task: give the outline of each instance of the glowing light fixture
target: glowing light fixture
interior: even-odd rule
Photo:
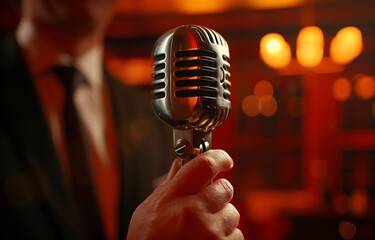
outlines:
[[[342,28],[331,41],[330,48],[330,52],[326,58],[324,56],[324,33],[318,26],[308,26],[303,28],[302,28],[298,35],[296,43],[296,59],[299,65],[316,73],[331,71],[336,72],[342,71],[343,67],[358,57],[363,50],[362,32],[356,27],[351,26]],[[293,62],[289,65],[292,59],[289,45],[280,34],[274,33],[269,33],[262,38],[260,44],[260,52],[261,58],[270,68],[280,69],[286,67],[290,70],[295,70],[301,72],[299,67],[293,69],[289,67],[297,66]]]
[[[289,44],[285,40],[280,34],[276,33],[270,33],[264,36],[263,36],[260,42],[260,53],[261,57],[265,63],[269,66],[273,68],[281,68],[285,67],[290,63],[291,59],[291,52]]]
[[[315,26],[310,26],[302,28],[299,33],[297,39],[297,47],[296,54],[298,62],[304,67],[309,68],[315,67],[320,64],[323,58],[324,50],[324,38],[323,31],[319,27]]]
[[[330,46],[330,54],[333,61],[339,64],[347,64],[354,60],[363,50],[362,35],[361,31],[356,27],[350,26],[341,29],[336,35],[333,39]]]

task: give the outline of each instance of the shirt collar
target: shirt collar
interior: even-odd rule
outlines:
[[[63,65],[73,65],[83,73],[90,85],[100,86],[102,84],[103,76],[103,47],[100,45],[93,46],[87,51],[79,56],[73,58],[69,55],[65,53],[47,37],[41,33],[37,33],[38,30],[29,19],[25,18],[21,19],[20,23],[16,30],[16,38],[21,47],[30,70],[33,75],[37,76],[45,73],[55,66],[60,64]]]

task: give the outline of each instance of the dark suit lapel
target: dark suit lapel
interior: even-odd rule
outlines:
[[[2,49],[0,53],[1,61],[0,113],[0,123],[4,125],[5,131],[15,149],[20,169],[8,174],[17,174],[17,171],[30,173],[39,189],[41,194],[40,198],[40,207],[45,213],[47,220],[60,236],[73,239],[76,234],[80,231],[79,226],[75,220],[77,218],[75,208],[71,197],[66,188],[56,151],[40,104],[30,75],[24,62],[19,48],[14,38],[12,37],[3,42]]]

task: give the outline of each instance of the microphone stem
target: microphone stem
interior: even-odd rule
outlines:
[[[212,131],[206,132],[200,131],[193,129],[189,129],[183,130],[173,129],[174,146],[175,152],[177,156],[180,160],[180,166],[182,167],[184,163],[192,159],[201,153],[205,152],[211,148],[212,144]]]

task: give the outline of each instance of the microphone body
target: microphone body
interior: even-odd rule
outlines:
[[[194,25],[184,25],[170,30],[161,36],[154,45],[153,54],[154,59],[153,86],[153,98],[152,102],[155,113],[163,120],[173,127],[175,153],[181,159],[181,165],[186,161],[211,148],[212,142],[212,131],[226,120],[229,116],[231,105],[229,98],[230,94],[228,88],[232,85],[229,81],[230,74],[228,70],[229,66],[229,50],[228,45],[224,38],[216,32],[205,27]]]

